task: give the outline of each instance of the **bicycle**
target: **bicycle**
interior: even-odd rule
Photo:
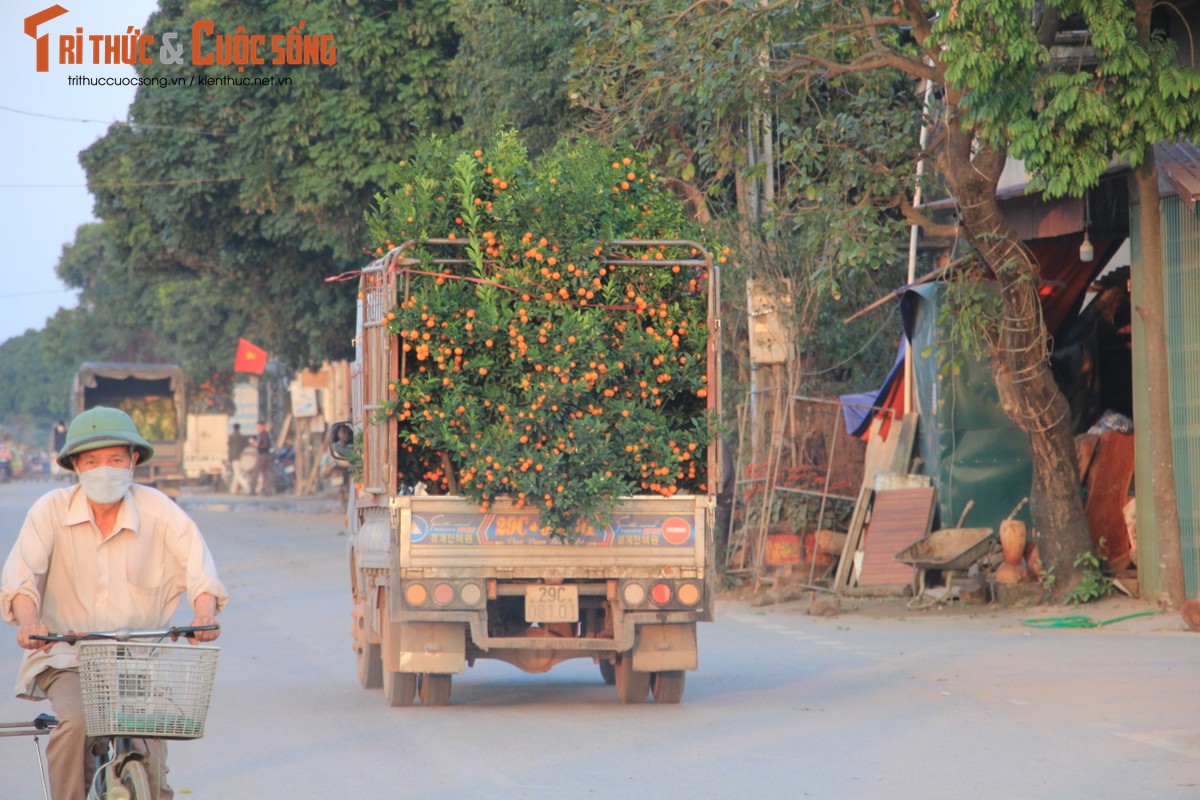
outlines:
[[[96,739],[92,754],[96,764],[88,800],[148,800],[151,796],[145,753],[134,748],[134,739],[194,739],[202,736],[219,650],[217,646],[176,644],[180,636],[189,637],[200,631],[220,629],[218,625],[205,626],[181,626],[155,630],[119,630],[100,632],[57,634],[30,637],[48,643],[64,642],[79,646],[80,678],[87,735]],[[32,723],[0,724],[0,735],[34,735],[51,730],[58,722],[52,715],[42,714]],[[43,771],[43,790],[49,800]],[[13,728],[13,733],[3,733],[5,727]],[[42,757],[38,746],[39,768]]]

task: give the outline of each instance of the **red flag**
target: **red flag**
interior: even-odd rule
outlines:
[[[261,348],[251,343],[243,338],[239,338],[234,363],[234,372],[242,372],[258,374],[263,374],[267,359],[267,352]]]

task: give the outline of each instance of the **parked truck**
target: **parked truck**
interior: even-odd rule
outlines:
[[[332,425],[330,447],[335,457],[359,459],[356,490],[350,505],[349,567],[352,598],[352,643],[363,688],[382,688],[390,706],[443,705],[449,701],[452,678],[480,659],[501,659],[529,673],[541,673],[568,659],[590,658],[623,703],[678,703],[683,696],[686,672],[698,668],[697,623],[713,620],[717,557],[713,543],[715,495],[720,480],[716,447],[707,445],[696,454],[699,492],[621,496],[591,519],[580,519],[575,538],[549,533],[536,508],[515,495],[480,504],[455,491],[471,473],[447,455],[423,479],[398,463],[422,418],[407,412],[384,414],[400,383],[420,378],[408,339],[388,329],[396,304],[413,303],[419,281],[468,270],[456,241],[427,242],[448,251],[435,260],[411,258],[406,245],[394,249],[361,271],[356,334],[357,352],[351,371],[353,421]],[[717,271],[703,247],[691,242],[610,242],[607,268],[687,270],[702,279],[698,349],[689,368],[699,370],[709,390],[698,392],[701,426],[715,419],[719,394]],[[666,245],[691,256],[647,263],[629,253],[663,252]],[[441,474],[448,476],[443,494],[426,493]],[[578,313],[606,313],[590,306]],[[491,391],[483,377],[479,393]]]
[[[77,372],[73,382],[72,405],[75,414],[96,406],[116,407],[129,414],[142,434],[154,447],[154,458],[145,465],[139,465],[135,471],[135,481],[158,488],[173,497],[178,497],[185,477],[183,458],[186,433],[186,380],[183,370],[178,365],[104,362],[85,362]]]

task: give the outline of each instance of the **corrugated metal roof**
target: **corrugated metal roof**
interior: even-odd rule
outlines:
[[[1172,143],[1161,143],[1155,146],[1155,156],[1159,174],[1181,199],[1194,210],[1200,197],[1200,146],[1187,141]]]

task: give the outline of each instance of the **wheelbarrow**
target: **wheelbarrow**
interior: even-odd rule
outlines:
[[[993,546],[999,546],[992,528],[965,528],[961,526],[974,501],[970,501],[959,520],[959,527],[941,529],[908,546],[894,555],[894,559],[912,566],[918,571],[913,584],[915,588],[914,599],[921,597],[925,590],[925,571],[937,570],[949,573],[967,570],[974,563],[986,555]]]
[[[932,533],[895,554],[895,560],[911,565],[919,570],[965,570],[986,554],[993,544],[997,542],[992,528],[946,528]]]

